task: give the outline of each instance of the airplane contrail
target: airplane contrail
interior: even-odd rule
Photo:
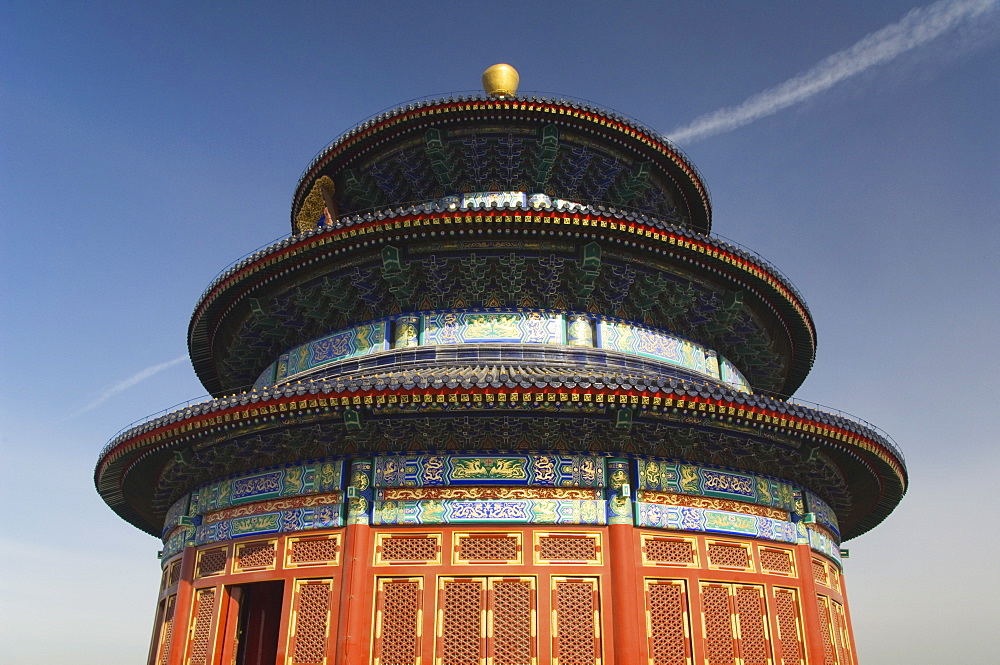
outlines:
[[[735,129],[807,99],[828,89],[846,79],[927,43],[963,23],[977,18],[998,7],[998,0],[943,0],[927,6],[911,10],[897,22],[869,34],[853,45],[827,57],[811,69],[780,84],[750,97],[740,104],[703,115],[666,135],[675,143],[689,143]]]
[[[108,388],[101,393],[91,402],[74,413],[71,417],[76,417],[94,408],[115,395],[158,373],[176,365],[187,359],[188,355],[185,354],[171,360],[148,367],[117,383]]]

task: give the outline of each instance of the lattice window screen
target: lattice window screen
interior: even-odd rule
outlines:
[[[766,571],[785,574],[793,574],[792,554],[791,551],[767,548],[760,548],[759,553],[762,569]]]
[[[225,571],[227,558],[227,549],[224,547],[200,551],[197,566],[197,572],[196,577],[203,577],[218,574]]]
[[[804,661],[799,604],[796,590],[790,589],[774,588],[774,595],[776,614],[777,632],[776,645],[780,650],[780,660],[775,660],[781,665],[803,665]]]
[[[327,646],[330,627],[332,579],[318,579],[320,580],[297,581],[294,592],[293,621],[290,640],[291,648],[290,665],[327,665]]]
[[[419,662],[422,607],[422,578],[379,578],[376,620],[376,662],[380,665],[415,665]]]
[[[814,559],[812,561],[812,566],[813,576],[816,582],[824,586],[829,586],[829,582],[826,565],[821,561]]]
[[[431,562],[437,559],[439,547],[439,541],[437,537],[431,537],[391,536],[381,540],[381,551],[379,557],[381,561],[400,562]]]
[[[547,536],[539,539],[538,543],[539,549],[539,558],[544,561],[598,561],[598,547],[597,538],[592,536],[585,537],[571,536]]]
[[[691,650],[685,582],[681,580],[646,580],[646,596],[650,660],[651,665],[687,665],[690,661]]]
[[[169,587],[177,584],[180,579],[181,573],[181,567],[182,561],[178,560],[172,563],[170,567],[170,574],[169,579],[167,585]]]
[[[293,565],[302,565],[328,563],[336,563],[340,549],[338,537],[320,538],[298,539],[291,541],[288,562]]]
[[[710,542],[707,546],[708,559],[711,566],[718,567],[740,568],[747,569],[751,567],[751,563],[749,549],[743,546]]]
[[[486,578],[444,578],[439,593],[439,639],[438,646],[440,663],[450,665],[480,665],[485,657],[485,608]]]
[[[601,662],[601,646],[598,611],[598,581],[593,578],[553,578],[554,587],[553,604],[556,619],[553,638],[554,662],[560,665],[596,665]]]
[[[211,641],[216,591],[214,587],[197,591],[196,600],[190,634],[190,639],[188,665],[207,665],[210,654],[209,650]]]
[[[691,565],[695,563],[694,542],[686,540],[678,540],[659,538],[644,538],[644,553],[646,561],[657,563],[670,563],[682,565]]]
[[[490,624],[489,628],[491,665],[530,665],[536,652],[536,642],[534,622],[534,582],[532,578],[491,578],[489,582],[490,590]]]
[[[234,569],[241,570],[256,568],[260,568],[273,567],[276,559],[276,542],[255,542],[253,543],[240,544],[237,549],[234,565]]]
[[[513,561],[518,559],[519,542],[517,537],[511,536],[466,536],[460,538],[459,543],[458,560],[463,561]]]

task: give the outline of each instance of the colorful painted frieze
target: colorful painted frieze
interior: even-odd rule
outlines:
[[[191,494],[185,494],[182,498],[176,501],[167,511],[161,533],[161,539],[166,537],[169,532],[181,522],[181,518],[187,516],[190,504]]]
[[[817,523],[831,530],[836,537],[840,539],[840,530],[836,515],[830,506],[812,492],[805,490],[806,510],[814,514]]]
[[[749,383],[743,375],[728,359],[721,357],[719,360],[719,370],[721,381],[733,387],[742,392],[751,392]]]
[[[386,336],[387,326],[385,321],[378,321],[339,331],[296,347],[280,358],[275,369],[275,380],[280,381],[338,360],[371,354],[388,348]]]
[[[788,511],[795,510],[794,488],[790,483],[751,474],[715,469],[676,462],[640,459],[637,463],[638,489],[729,499],[779,508]]]
[[[677,336],[653,329],[610,320],[600,320],[598,324],[598,343],[600,348],[643,356],[680,366],[695,372],[718,379],[719,373],[709,374],[709,368],[704,347]]]
[[[778,508],[728,499],[644,490],[638,490],[636,500],[641,502],[718,510],[762,516],[780,520],[789,520],[790,516],[789,511]]]
[[[335,460],[273,469],[243,476],[227,479],[199,489],[191,513],[199,515],[241,504],[292,496],[325,493],[340,490],[343,461]]]
[[[540,311],[522,312],[457,312],[423,315],[422,320],[421,344],[442,344],[483,343],[495,342],[516,343],[565,344],[563,314]]]
[[[181,526],[171,531],[163,542],[163,547],[161,551],[161,560],[165,561],[187,547],[195,544],[195,527],[191,526]]]
[[[500,456],[425,455],[380,457],[375,459],[374,483],[378,487],[416,487],[450,485],[533,485],[571,487],[603,487],[605,480],[604,458],[578,455],[535,454],[537,455]]]
[[[195,545],[202,545],[245,536],[304,531],[318,529],[335,528],[343,525],[343,503],[331,503],[255,514],[216,521],[198,526],[195,533]]]
[[[375,490],[375,499],[381,501],[460,499],[471,500],[549,499],[570,500],[596,500],[603,499],[603,490],[598,488],[555,487],[534,486],[436,486],[424,487],[380,488]]]
[[[567,524],[579,524],[602,525],[607,524],[604,500],[579,501],[548,499],[515,499],[511,500],[489,500],[485,501],[461,500],[375,501],[371,523],[378,525],[466,524],[471,523]]]
[[[842,568],[842,563],[839,545],[826,534],[821,531],[814,529],[808,529],[808,539],[809,545],[812,550],[822,554],[831,559],[837,562],[838,566]]]
[[[639,502],[635,504],[636,510],[636,526],[654,528],[716,533],[754,537],[781,542],[792,543],[796,542],[796,532],[795,525],[788,521],[753,515],[716,510]]]

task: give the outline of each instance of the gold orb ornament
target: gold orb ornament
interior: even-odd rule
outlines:
[[[512,97],[516,96],[517,89],[519,82],[519,76],[517,71],[511,66],[507,64],[496,64],[486,69],[482,76],[482,84],[485,91],[490,97]]]

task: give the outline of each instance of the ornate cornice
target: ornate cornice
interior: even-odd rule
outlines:
[[[650,252],[658,261],[673,262],[683,269],[710,275],[753,297],[755,311],[773,317],[791,349],[789,368],[777,391],[792,394],[811,368],[816,346],[815,328],[805,302],[792,285],[765,261],[727,243],[646,217],[622,213],[591,211],[562,212],[515,209],[453,211],[413,209],[341,220],[338,224],[284,240],[231,267],[208,288],[196,308],[189,329],[189,346],[196,371],[211,393],[218,394],[250,384],[252,377],[238,385],[229,382],[219,373],[217,351],[224,320],[237,312],[248,313],[247,298],[278,285],[299,283],[307,273],[315,275],[342,265],[346,258],[364,252],[371,253],[384,247],[430,241],[451,242],[491,239],[566,239],[582,245],[589,241],[608,242],[626,252]],[[309,338],[289,340],[286,349]]]
[[[152,533],[158,529],[148,519],[149,506],[134,505],[125,488],[126,477],[151,463],[158,469],[175,456],[249,433],[284,430],[325,421],[349,429],[370,419],[435,415],[444,418],[466,414],[546,414],[606,418],[626,431],[633,423],[665,421],[772,440],[795,441],[804,456],[826,454],[838,464],[854,466],[847,479],[860,513],[841,517],[845,539],[857,536],[878,524],[894,508],[907,488],[907,475],[902,455],[888,438],[869,427],[846,418],[775,399],[732,392],[720,386],[649,378],[644,382],[626,383],[613,374],[594,381],[554,381],[535,374],[532,381],[498,380],[460,383],[461,368],[452,369],[456,380],[418,383],[405,373],[285,386],[276,392],[253,393],[205,402],[129,429],[111,441],[101,454],[94,480],[105,501],[125,519]],[[147,467],[140,475],[156,477],[160,472]]]

